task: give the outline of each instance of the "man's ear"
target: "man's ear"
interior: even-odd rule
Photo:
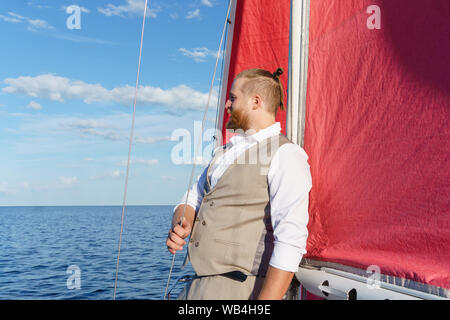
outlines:
[[[262,100],[261,96],[257,95],[256,95],[252,97],[252,109],[255,110],[259,108],[262,108]]]

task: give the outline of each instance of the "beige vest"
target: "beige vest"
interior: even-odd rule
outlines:
[[[250,148],[240,155],[234,163],[229,166],[217,183],[214,188],[211,188],[208,173],[205,185],[205,195],[195,220],[188,248],[188,256],[196,273],[200,276],[221,274],[233,271],[240,271],[248,275],[265,275],[273,249],[273,231],[271,223],[269,190],[267,176],[271,161],[273,156],[280,146],[291,141],[281,134],[265,140]],[[217,158],[217,154],[212,160],[208,169]]]

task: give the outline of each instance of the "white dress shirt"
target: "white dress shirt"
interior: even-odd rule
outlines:
[[[308,214],[309,192],[312,186],[312,181],[306,152],[299,145],[288,143],[281,146],[273,156],[267,176],[268,181],[272,223],[274,239],[274,249],[269,264],[273,267],[286,271],[297,272],[299,263],[306,252]],[[238,156],[257,143],[280,133],[281,129],[280,123],[278,122],[251,135],[236,135],[230,138],[230,142],[227,146],[228,151],[220,155],[209,170],[211,186],[213,188],[226,170]],[[186,203],[198,212],[204,195],[203,187],[206,180],[207,166],[203,173],[199,176],[189,192],[189,198]],[[181,201],[177,206],[186,202],[187,191]]]

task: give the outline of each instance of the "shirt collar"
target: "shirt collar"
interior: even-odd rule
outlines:
[[[281,126],[279,122],[277,122],[272,125],[263,129],[262,129],[255,133],[251,135],[241,134],[237,134],[234,136],[230,138],[230,142],[234,145],[244,142],[248,142],[250,143],[256,141],[256,142],[260,142],[271,136],[278,134],[281,132]]]

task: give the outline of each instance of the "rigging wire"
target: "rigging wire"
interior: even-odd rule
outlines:
[[[127,193],[130,164],[131,151],[132,147],[134,131],[135,123],[135,119],[137,98],[140,72],[142,53],[144,33],[146,17],[147,10],[148,0],[145,0],[145,4],[143,17],[141,37],[140,45],[139,58],[137,73],[136,84],[135,88],[133,109],[131,129],[129,141],[128,157],[124,191],[122,210],[121,223],[120,234],[119,238],[118,251],[116,266],[116,270],[114,286],[113,300],[116,300],[116,295],[118,275],[119,267],[120,253],[122,238],[124,222],[125,210]]]
[[[197,148],[193,150],[198,150],[203,136],[203,130],[210,102],[214,84],[217,69],[219,60],[220,60],[221,50],[228,22],[228,18],[233,0],[229,0],[227,12],[223,29],[218,51],[217,50],[217,54],[215,66],[211,82],[207,103],[204,111],[201,128],[201,134],[197,142]],[[189,196],[196,165],[196,154],[194,154],[194,158],[190,177],[184,206],[182,215],[179,224],[181,226],[185,215],[187,203]],[[163,300],[166,300],[166,298],[175,261],[176,251],[173,255],[166,286]]]

